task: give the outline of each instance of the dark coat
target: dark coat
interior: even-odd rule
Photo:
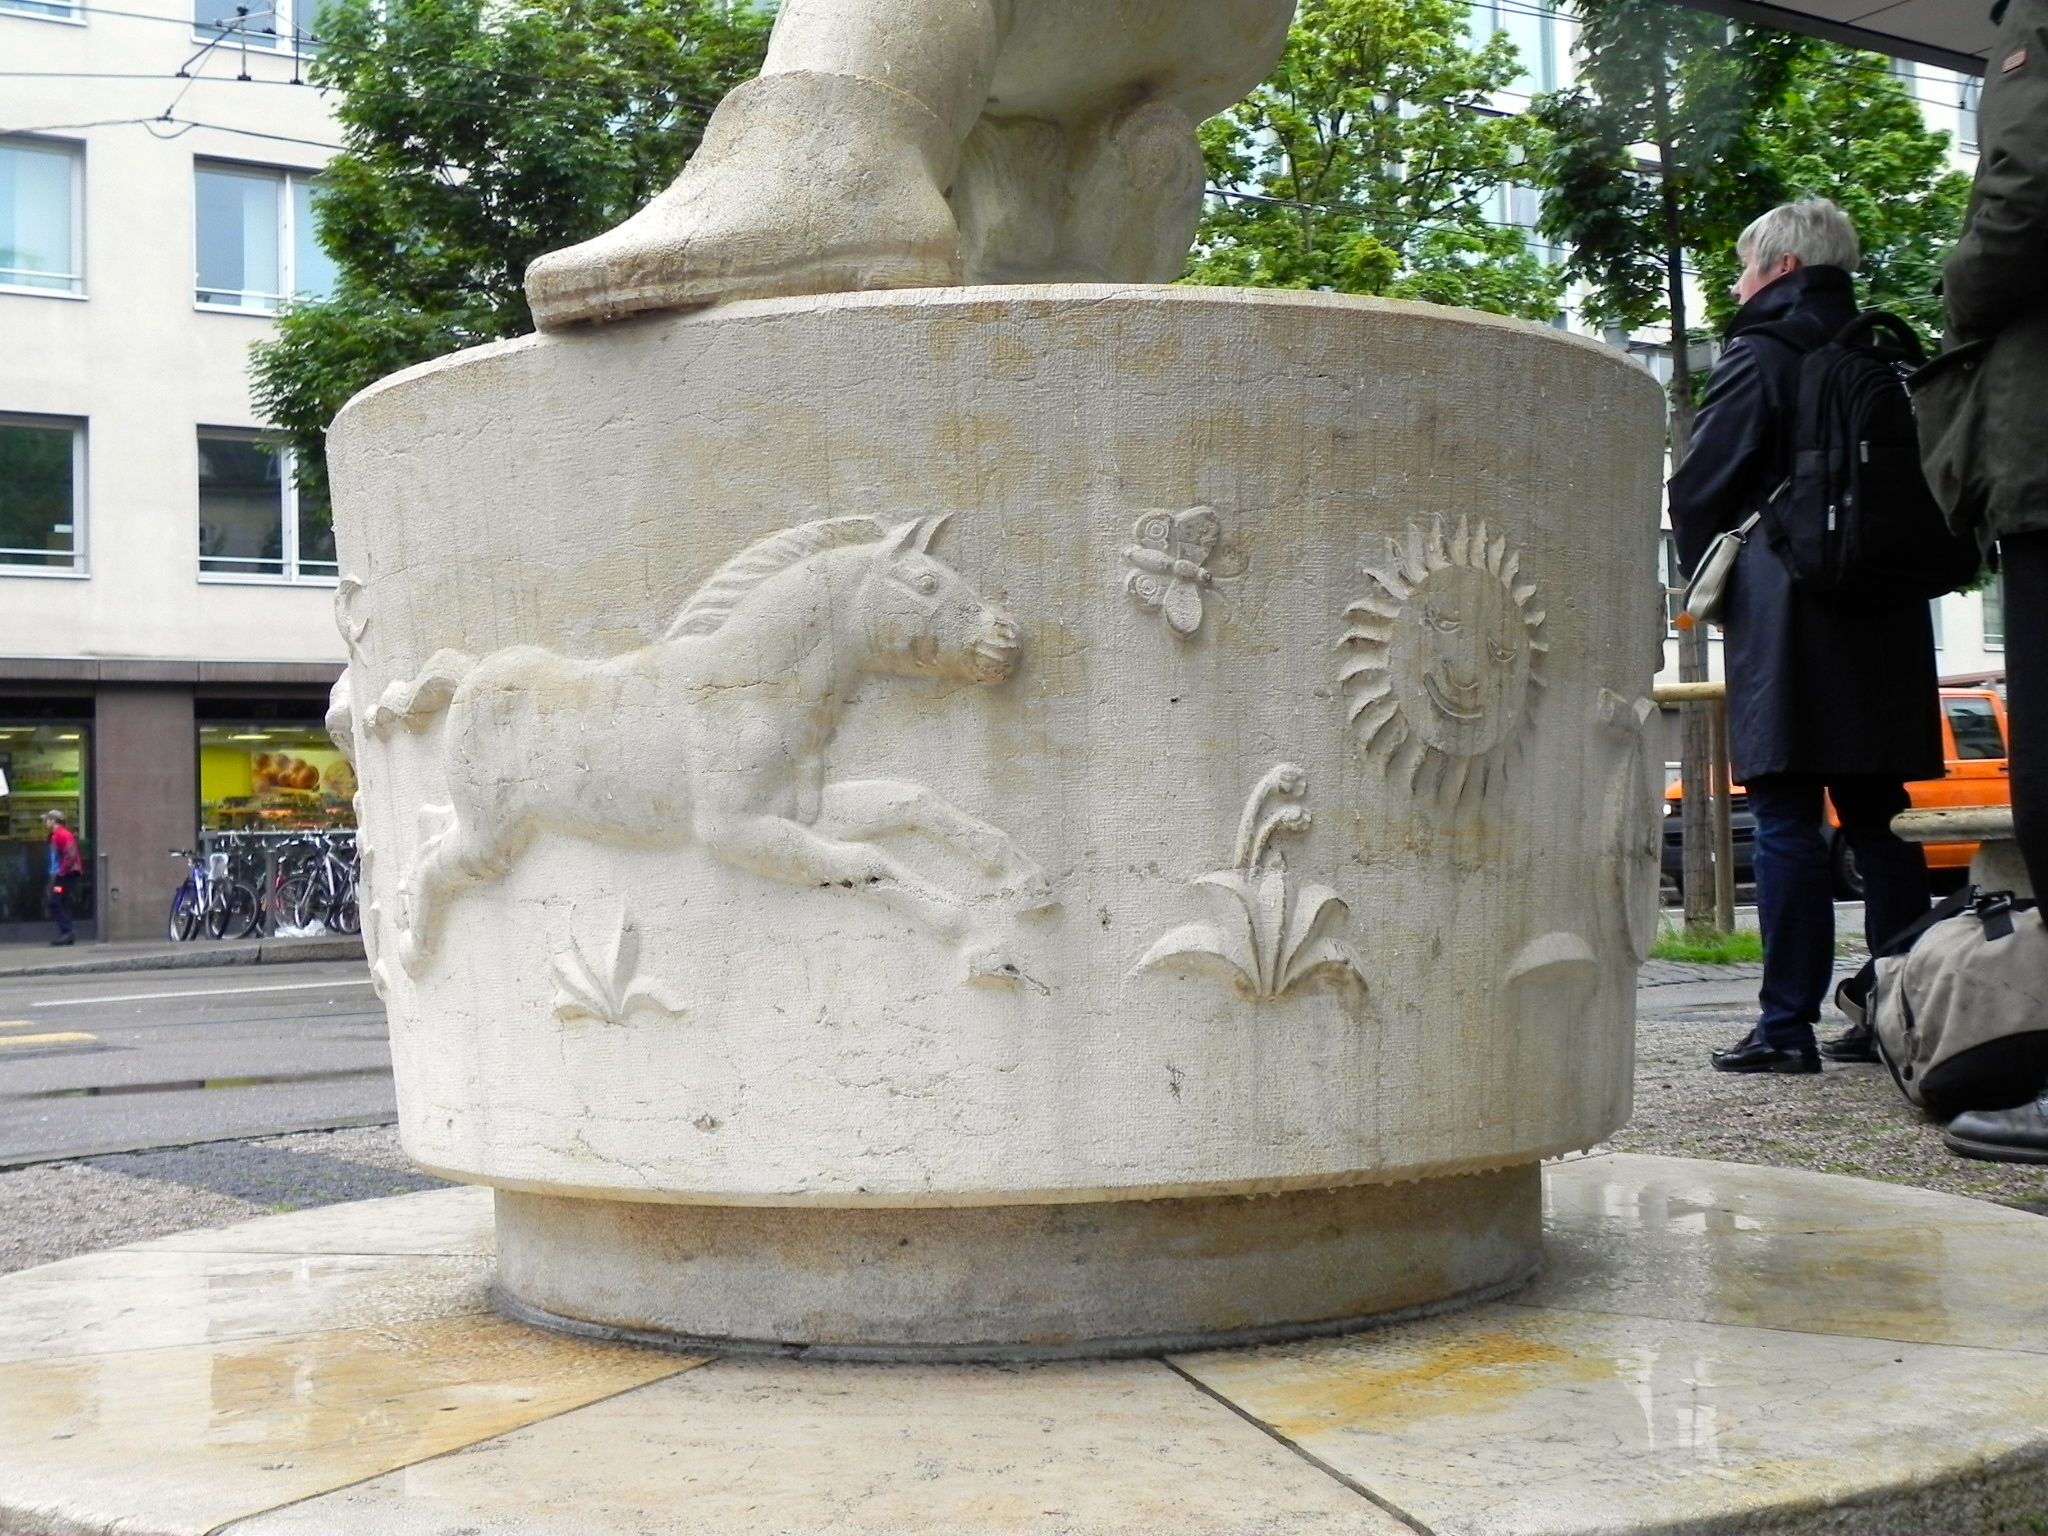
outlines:
[[[1905,780],[1940,777],[1945,772],[1929,605],[1919,598],[1831,594],[1796,587],[1759,527],[1742,549],[1723,610],[1732,768],[1738,783],[1773,774],[1876,775]],[[1669,485],[1669,506],[1682,564],[1692,570],[1716,534],[1737,526],[1786,475],[1801,350],[1778,337],[1743,334],[1765,323],[1793,325],[1819,342],[1839,331],[1857,314],[1851,280],[1839,267],[1798,267],[1759,292],[1737,314],[1693,430],[1689,455]]]
[[[1943,287],[1951,344],[1996,337],[1980,382],[1985,411],[1981,444],[1991,493],[1986,514],[1989,537],[2048,530],[2048,0],[2011,0],[1991,53],[1979,110],[1980,161],[1961,236],[1944,268]]]

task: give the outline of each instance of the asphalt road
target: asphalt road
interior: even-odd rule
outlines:
[[[386,1019],[361,962],[47,978],[0,978],[0,1165],[392,1119],[395,1111]]]

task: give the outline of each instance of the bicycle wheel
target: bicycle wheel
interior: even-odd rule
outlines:
[[[317,882],[310,873],[298,872],[287,876],[279,885],[276,897],[275,914],[277,926],[303,930],[315,918],[318,908]]]
[[[201,928],[202,916],[196,890],[189,881],[175,893],[169,915],[169,936],[174,943],[194,940]]]
[[[356,888],[351,884],[336,896],[328,910],[326,918],[327,925],[332,931],[346,935],[359,934],[361,927],[360,912]]]
[[[238,881],[226,888],[224,936],[233,939],[247,938],[257,931],[261,918],[260,905],[254,889]]]
[[[209,885],[204,906],[204,929],[209,939],[220,940],[226,932],[228,916],[228,888],[224,882],[216,880]]]

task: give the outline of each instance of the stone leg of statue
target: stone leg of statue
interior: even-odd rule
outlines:
[[[762,76],[733,90],[716,109],[699,150],[676,181],[638,214],[595,240],[541,257],[528,268],[525,285],[536,320],[543,328],[753,297],[952,284],[961,276],[959,230],[944,195],[954,176],[960,146],[982,110],[1008,6],[982,0],[790,0],[778,19]]]

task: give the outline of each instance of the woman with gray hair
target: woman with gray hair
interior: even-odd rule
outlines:
[[[1815,1031],[1833,969],[1834,907],[1823,804],[1831,799],[1866,886],[1865,933],[1873,951],[1928,909],[1929,887],[1923,853],[1891,832],[1890,819],[1909,805],[1905,782],[1941,776],[1944,765],[1929,605],[1917,596],[1865,591],[1847,595],[1797,585],[1764,536],[1744,542],[1723,607],[1731,761],[1756,822],[1755,876],[1765,957],[1758,1023],[1742,1041],[1712,1056],[1717,1070],[1742,1073],[1802,1073],[1822,1070]],[[1668,499],[1681,560],[1691,570],[1718,533],[1739,527],[1789,476],[1803,356],[1839,335],[1858,315],[1851,275],[1860,255],[1856,232],[1836,205],[1816,198],[1775,208],[1747,227],[1737,243],[1743,270],[1732,291],[1741,303]]]

